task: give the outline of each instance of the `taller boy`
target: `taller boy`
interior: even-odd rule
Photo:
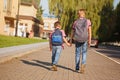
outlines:
[[[79,11],[78,9],[78,14],[79,18],[75,21],[74,22],[72,28],[71,43],[73,38],[75,41],[75,48],[76,46],[75,54],[75,58],[76,68],[75,66],[76,71],[79,71],[79,67],[80,67],[80,72],[83,73],[84,73],[84,71],[86,63],[87,50],[87,46],[90,46],[91,40],[91,24],[90,20],[86,19],[85,16],[85,10],[84,9],[80,9]],[[79,66],[80,63],[80,54],[82,54],[82,57],[81,66]]]

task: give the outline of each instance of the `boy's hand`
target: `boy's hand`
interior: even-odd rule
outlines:
[[[70,47],[71,47],[71,44],[69,43],[66,44]]]
[[[88,40],[88,47],[90,47],[91,41]]]
[[[52,46],[50,46],[50,51],[52,51]]]
[[[52,51],[52,48],[50,48],[50,51]]]
[[[72,43],[70,43],[70,48],[72,45]]]

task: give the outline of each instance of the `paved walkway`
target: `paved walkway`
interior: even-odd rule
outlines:
[[[0,64],[0,80],[120,80],[120,65],[94,52],[93,49],[89,49],[88,52],[89,52],[87,58],[87,63],[86,70],[85,74],[81,74],[74,71],[75,64],[74,57],[75,56],[74,51],[74,46],[70,47],[65,47],[65,48],[62,52],[58,65],[58,71],[50,71],[51,65],[51,52],[50,52],[48,47],[36,50],[37,51],[31,52],[31,54],[26,55],[22,57],[13,59],[4,63]]]

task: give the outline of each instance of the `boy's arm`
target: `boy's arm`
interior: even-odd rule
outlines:
[[[88,30],[88,45],[90,48],[91,40],[91,22],[88,18],[87,22]]]
[[[74,36],[74,30],[72,30],[70,38],[70,43],[72,46],[72,40]]]
[[[51,38],[49,41],[50,52],[52,49]]]
[[[49,36],[49,44],[50,52],[52,50],[52,46],[51,39],[51,33]]]
[[[67,38],[63,37],[64,42],[69,46],[70,46],[70,45],[66,39]]]
[[[88,29],[88,45],[90,48],[91,40],[91,26],[89,26]]]

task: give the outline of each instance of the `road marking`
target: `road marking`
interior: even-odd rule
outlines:
[[[92,49],[92,51],[96,52],[94,53],[98,53],[98,54],[103,56],[109,59],[118,64],[120,64],[120,62],[117,61],[103,54]]]

